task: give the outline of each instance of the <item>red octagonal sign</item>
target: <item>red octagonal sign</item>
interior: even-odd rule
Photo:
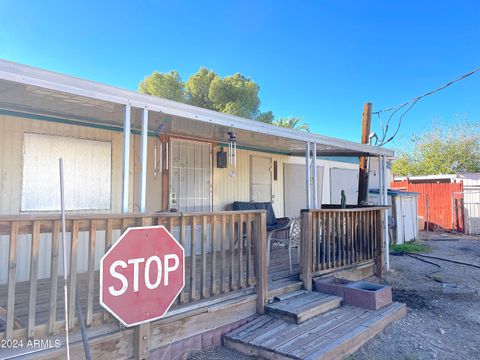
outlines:
[[[184,268],[184,249],[163,226],[153,226],[149,227],[128,228],[102,258],[100,264],[100,304],[109,311],[126,326],[136,325],[163,317],[183,288],[185,279]]]

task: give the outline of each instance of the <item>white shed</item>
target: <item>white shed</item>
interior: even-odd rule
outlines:
[[[388,189],[388,205],[391,206],[388,212],[389,231],[390,241],[393,244],[402,244],[419,238],[418,219],[418,193]],[[379,189],[369,189],[369,204],[379,204]]]

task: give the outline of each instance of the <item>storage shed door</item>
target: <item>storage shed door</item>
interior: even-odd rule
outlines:
[[[170,162],[171,166],[170,171],[170,192],[169,207],[174,208],[181,212],[191,212],[212,211],[212,169],[211,144],[207,143],[173,139],[171,141]]]

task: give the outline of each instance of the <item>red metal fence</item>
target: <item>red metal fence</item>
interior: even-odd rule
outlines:
[[[460,203],[463,203],[463,195],[457,194],[463,191],[463,183],[433,183],[429,182],[424,183],[412,182],[408,180],[395,181],[391,182],[391,188],[406,191],[419,193],[418,204],[418,215],[424,218],[425,224],[425,229],[428,225],[429,230],[453,230],[459,232],[464,232],[463,214],[459,209]]]

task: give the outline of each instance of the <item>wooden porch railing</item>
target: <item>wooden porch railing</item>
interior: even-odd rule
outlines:
[[[302,230],[301,259],[302,278],[307,289],[312,289],[312,277],[358,264],[375,261],[377,274],[381,274],[383,263],[383,227],[385,207],[363,207],[361,208],[303,210],[301,216]]]
[[[174,306],[178,307],[187,303],[194,303],[200,300],[217,297],[241,289],[257,291],[257,311],[262,312],[267,298],[268,284],[266,269],[266,214],[264,210],[196,213],[125,214],[69,214],[66,218],[66,229],[69,246],[67,253],[69,260],[68,302],[70,327],[74,327],[76,323],[76,298],[85,312],[87,326],[109,320],[110,316],[99,305],[99,259],[129,226],[164,225],[184,247],[186,256],[185,263],[186,286],[178,297]],[[0,328],[0,339],[46,336],[59,332],[64,325],[63,274],[60,259],[62,255],[60,234],[61,224],[58,215],[39,215],[0,216],[0,239],[8,239],[9,250],[8,259],[8,283],[0,286],[0,308],[6,316],[4,332]],[[29,280],[16,282],[17,269],[29,265]],[[39,262],[48,263],[50,271],[49,277],[38,279]],[[27,242],[31,253],[26,257],[16,252],[21,242]],[[39,259],[39,251],[42,247],[50,249],[48,258]],[[82,264],[86,271],[78,271]],[[79,259],[80,249],[83,255]]]

